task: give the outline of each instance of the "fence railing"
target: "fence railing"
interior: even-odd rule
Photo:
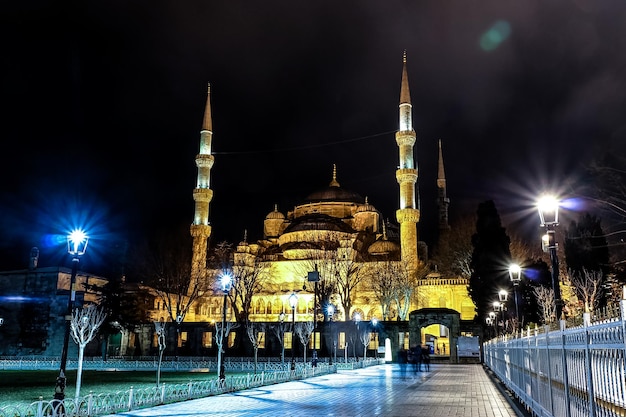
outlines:
[[[139,389],[130,388],[124,391],[96,394],[91,393],[78,399],[67,398],[63,401],[41,399],[28,405],[7,406],[0,408],[0,417],[93,417],[199,398],[256,387],[332,373],[340,369],[355,369],[379,364],[385,362],[378,359],[367,359],[356,362],[336,363],[330,365],[319,362],[315,368],[309,363],[297,363],[295,371],[290,370],[290,363],[273,362],[257,364],[258,373],[251,373],[235,375],[228,375],[222,380],[216,377],[202,381],[191,382],[184,384],[163,384],[159,386]],[[246,371],[251,365],[254,369],[254,361],[225,361],[226,370],[230,372]],[[186,364],[188,369],[195,369],[198,364],[215,366],[213,361],[177,361],[179,365]],[[114,361],[119,366],[126,362],[143,362],[141,361],[120,361]],[[152,361],[146,361],[145,366],[138,369],[155,369],[147,367]],[[130,367],[120,367],[120,369],[135,369],[136,363]],[[84,361],[93,365],[101,361]],[[26,361],[22,361],[19,365],[26,366]],[[48,365],[47,359],[44,364]]]
[[[542,330],[529,331],[521,337],[502,337],[484,343],[484,362],[518,399],[533,413],[538,416],[571,417],[626,416],[626,300],[621,300],[619,307],[619,314],[596,316],[585,315],[577,326],[568,328],[565,321],[561,321],[559,330],[546,326]]]

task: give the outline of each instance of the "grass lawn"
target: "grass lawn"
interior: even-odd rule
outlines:
[[[48,400],[53,399],[56,380],[59,371],[32,371],[28,370],[12,371],[0,371],[0,407],[16,403],[27,404],[39,400],[40,396]],[[131,387],[138,388],[152,387],[156,385],[156,371],[105,371],[85,370],[82,375],[81,396],[87,395],[91,390],[95,394],[107,392],[124,391]],[[163,372],[160,379],[162,383],[171,384],[187,383],[191,380],[198,381],[217,378],[215,372],[210,373],[196,372]],[[76,370],[70,370],[67,374],[66,398],[72,398],[75,392],[76,376]]]

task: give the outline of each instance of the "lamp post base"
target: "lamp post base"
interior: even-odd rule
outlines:
[[[54,399],[59,401],[63,401],[65,398],[66,379],[65,375],[63,371],[61,371],[59,375],[56,379],[56,381]]]

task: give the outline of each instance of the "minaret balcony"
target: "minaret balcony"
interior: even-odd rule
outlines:
[[[396,142],[398,146],[412,146],[415,144],[416,140],[416,132],[413,130],[410,130],[406,131],[400,131],[396,133]]]
[[[396,170],[396,176],[398,183],[402,183],[409,182],[416,183],[418,178],[417,170],[416,169],[408,168],[403,168],[405,169],[400,169]]]
[[[194,201],[199,202],[205,202],[207,203],[211,201],[213,196],[213,190],[212,190],[208,188],[197,188],[193,190],[193,197]]]
[[[198,154],[195,161],[198,168],[212,168],[212,167],[214,163],[214,157],[213,155],[205,154]]]

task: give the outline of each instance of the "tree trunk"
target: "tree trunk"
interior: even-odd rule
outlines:
[[[81,344],[79,347],[78,365],[77,374],[76,386],[75,395],[75,399],[78,400],[80,394],[80,390],[82,381],[82,372],[83,364],[84,350],[85,346]]]

